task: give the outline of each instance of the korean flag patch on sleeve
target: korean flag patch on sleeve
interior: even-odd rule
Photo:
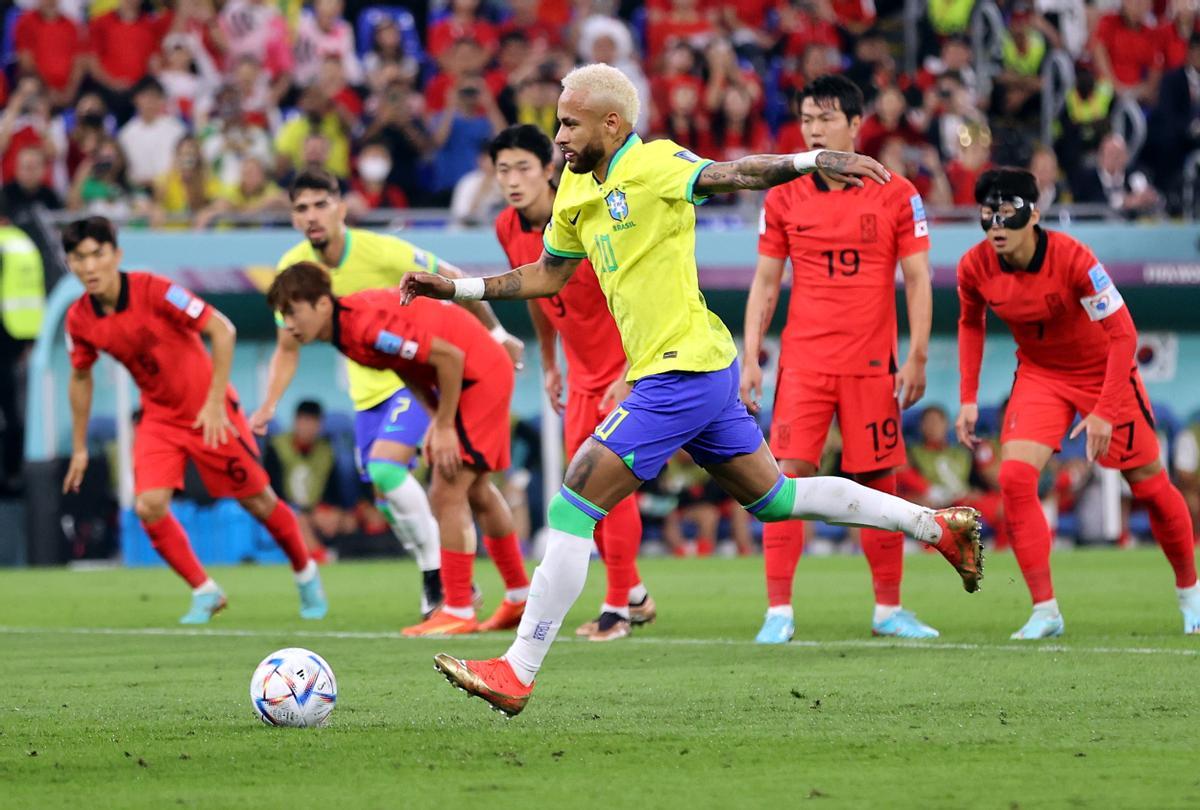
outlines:
[[[1091,321],[1100,321],[1118,311],[1124,306],[1123,299],[1102,264],[1097,264],[1087,272],[1094,294],[1079,299]]]
[[[914,236],[918,238],[927,237],[929,234],[929,228],[924,205],[920,194],[914,194],[910,198],[909,202],[911,207],[914,224]]]
[[[184,288],[172,283],[165,296],[166,300],[171,304],[182,311],[190,317],[194,319],[198,318],[204,310],[205,305],[203,301],[193,296]]]

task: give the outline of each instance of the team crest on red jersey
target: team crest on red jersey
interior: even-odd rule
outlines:
[[[877,241],[878,237],[878,229],[877,218],[874,213],[867,213],[860,216],[860,238],[862,242],[869,243]]]

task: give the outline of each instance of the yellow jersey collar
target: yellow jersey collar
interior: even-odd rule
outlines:
[[[601,186],[610,182],[616,167],[621,157],[634,146],[641,143],[640,136],[635,132],[631,132],[623,144],[612,157],[609,163],[605,182],[601,184],[597,181]],[[593,179],[596,180],[595,174],[593,172]]]

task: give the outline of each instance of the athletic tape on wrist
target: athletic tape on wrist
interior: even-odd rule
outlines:
[[[483,278],[463,278],[451,280],[454,286],[454,300],[480,300],[484,297],[485,283]]]

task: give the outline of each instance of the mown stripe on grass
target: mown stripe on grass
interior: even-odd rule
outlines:
[[[847,648],[870,649],[912,649],[1074,654],[1200,656],[1200,649],[1143,647],[1094,647],[1032,642],[1024,644],[1000,644],[894,640],[888,639],[843,639],[839,640],[794,640],[784,647],[804,649],[828,649]],[[168,637],[265,638],[292,637],[318,639],[358,640],[402,640],[409,643],[423,640],[407,638],[394,631],[253,630],[216,628],[109,628],[87,627],[20,627],[0,626],[0,635],[78,635]],[[703,639],[636,636],[625,640],[629,643],[646,645],[727,646],[759,646],[749,639]],[[482,635],[454,636],[454,641],[500,641],[500,636]],[[578,639],[562,638],[564,642],[579,643]],[[444,642],[449,637],[439,637],[435,639]]]

